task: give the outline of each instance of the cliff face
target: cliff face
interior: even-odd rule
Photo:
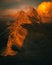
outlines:
[[[35,23],[35,20],[37,24],[39,22],[40,23],[37,12],[36,11],[34,8],[30,8],[30,9],[26,14],[24,11],[20,11],[16,14],[15,19],[16,17],[16,21],[15,21],[7,28],[11,31],[9,33],[7,46],[3,53],[1,54],[5,56],[10,55],[12,56],[16,54],[17,53],[19,52],[17,52],[13,50],[12,51],[12,46],[15,45],[20,48],[22,47],[27,34],[28,34],[28,33],[27,29],[23,28],[22,25],[25,24],[30,24]],[[29,13],[28,14],[28,12],[29,12]]]

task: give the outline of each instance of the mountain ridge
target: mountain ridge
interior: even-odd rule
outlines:
[[[4,50],[1,55],[6,56],[10,55],[10,56],[13,56],[16,55],[16,53],[18,53],[18,51],[17,52],[15,51],[12,48],[13,45],[17,46],[17,48],[22,48],[23,45],[27,35],[29,34],[28,29],[26,29],[25,27],[21,26],[26,24],[28,25],[29,24],[29,25],[32,25],[33,27],[32,28],[30,27],[30,29],[29,30],[33,31],[31,30],[34,27],[34,24],[37,24],[38,23],[38,24],[41,24],[41,20],[37,12],[36,9],[33,8],[30,8],[28,12],[21,11],[17,12],[17,14],[14,15],[15,18],[15,21],[11,23],[11,25],[9,24],[10,26],[8,28],[9,29],[9,36],[8,36],[8,41],[7,42],[6,48]],[[30,10],[32,10],[30,11]],[[30,12],[28,13],[28,12]],[[31,14],[33,14],[31,15]],[[35,29],[34,30],[35,30]]]

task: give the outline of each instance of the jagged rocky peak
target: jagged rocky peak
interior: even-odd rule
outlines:
[[[22,10],[17,13],[20,13],[22,15],[26,13]]]
[[[27,34],[28,36],[28,32],[27,29],[26,29],[21,25],[28,24],[26,25],[31,24],[34,22],[35,23],[36,22],[37,24],[38,20],[37,22],[38,16],[37,18],[38,15],[36,9],[35,9],[32,7],[31,6],[28,12],[24,12],[23,10],[17,12],[16,16],[15,14],[16,19],[11,25],[10,27],[9,25],[9,30],[10,30],[8,38],[8,40],[6,48],[2,54],[2,55],[7,56],[8,55],[12,55],[10,56],[16,55],[16,50],[15,52],[12,48],[13,45],[15,45],[20,48],[23,46],[24,42],[24,39],[25,41]],[[18,52],[17,51],[17,53],[18,53]]]
[[[37,17],[37,12],[35,8],[31,7],[29,7],[29,11],[27,12],[30,17],[31,15],[31,17],[36,15]]]
[[[36,9],[32,7],[29,7],[29,9],[27,13],[27,14],[30,18],[30,19],[33,23],[37,22],[35,23],[40,23],[41,21],[40,20],[40,16],[38,14]]]
[[[36,22],[39,22],[40,18],[38,14],[36,9],[34,7],[30,6],[28,9],[28,11],[26,12],[22,10],[18,11],[16,15],[15,16],[15,17],[17,21],[21,21],[22,23],[22,20],[24,24],[25,23],[29,21],[29,19],[32,23],[32,20]]]
[[[18,17],[19,16],[24,16],[22,15],[27,14],[22,10],[21,10],[17,12]]]
[[[20,24],[26,23],[31,24],[31,21],[28,16],[27,13],[22,10],[20,11],[18,11],[16,17],[17,21],[14,23],[18,22]]]
[[[24,14],[25,12],[22,10],[18,11],[17,12],[17,13],[13,16],[17,18],[20,14]]]

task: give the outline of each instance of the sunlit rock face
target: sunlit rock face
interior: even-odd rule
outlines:
[[[41,17],[43,23],[47,23],[46,22],[50,23],[51,22],[52,24],[52,2],[42,2],[38,7],[37,9],[38,13]]]
[[[27,14],[30,18],[32,22],[39,23],[41,23],[40,18],[40,16],[39,16],[37,11],[35,11],[37,10],[32,7],[29,7],[29,9],[27,13]]]
[[[28,15],[28,13],[26,13],[24,11],[19,11],[19,12],[18,11],[15,17],[16,18],[16,21],[13,22],[8,28],[11,31],[9,32],[9,36],[8,36],[8,43],[7,43],[7,46],[6,48],[2,54],[4,56],[10,55],[13,56],[13,55],[16,55],[16,53],[19,53],[13,50],[12,50],[12,46],[15,45],[17,46],[17,48],[19,47],[20,48],[23,46],[25,38],[25,39],[28,33],[28,31],[27,31],[28,30],[22,27],[22,25],[24,25],[24,24],[32,24],[32,23],[36,23],[31,20],[31,18],[30,18],[31,17],[31,13],[32,13],[32,17],[34,17],[34,19],[33,20],[35,20],[37,22],[38,17],[37,16],[39,15],[37,15],[36,11],[33,12],[33,10],[36,10],[34,8],[31,8],[28,12],[31,11],[31,13]],[[37,16],[35,16],[36,14]],[[29,16],[30,16],[30,17]],[[37,18],[36,17],[37,17]]]

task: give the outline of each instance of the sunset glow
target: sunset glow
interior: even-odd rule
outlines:
[[[23,47],[25,48],[25,47],[23,46],[25,42],[27,45],[26,47],[28,50],[29,48],[27,48],[29,43],[30,45],[30,47],[34,48],[36,49],[35,50],[38,48],[35,48],[36,46],[40,43],[38,42],[42,43],[42,40],[44,42],[48,40],[46,36],[44,39],[44,34],[46,34],[47,30],[46,31],[47,28],[43,25],[46,23],[46,24],[50,23],[48,24],[52,23],[52,1],[47,1],[47,0],[44,2],[41,0],[31,0],[31,3],[30,0],[2,0],[0,4],[0,29],[1,27],[0,31],[1,29],[0,33],[0,37],[2,37],[2,41],[0,42],[2,42],[1,46],[3,44],[4,46],[6,44],[6,45],[0,55],[3,56],[13,56],[19,53]],[[3,37],[4,35],[4,41],[3,43]],[[5,37],[6,39],[7,37],[6,42],[5,41]],[[40,47],[37,49],[39,50]],[[33,43],[35,45],[32,45]],[[13,49],[14,46],[15,49]],[[46,39],[45,41],[43,40]],[[44,28],[45,28],[46,28],[45,30]],[[4,44],[4,43],[4,42],[6,43]],[[17,51],[16,49],[17,47]],[[32,49],[30,48],[30,50]],[[39,38],[41,39],[38,39]]]
[[[40,4],[37,9],[38,13],[41,17],[43,21],[44,22],[51,21],[52,17],[51,19],[52,15],[52,2],[44,2]]]

